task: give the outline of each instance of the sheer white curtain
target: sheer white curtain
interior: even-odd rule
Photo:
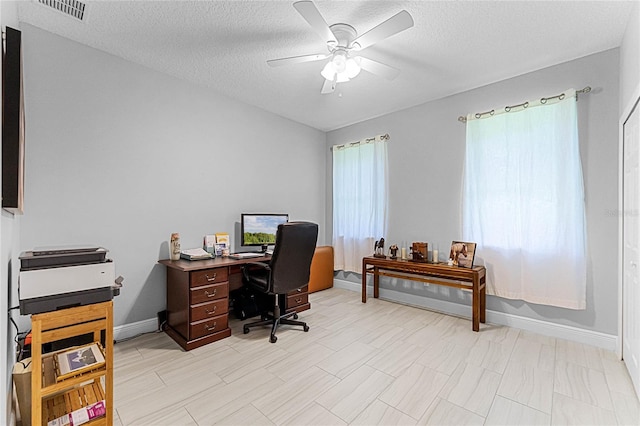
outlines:
[[[387,218],[388,169],[386,135],[354,143],[333,147],[333,241],[336,270],[350,271],[362,273],[362,258],[373,254],[375,241],[385,235]]]
[[[466,157],[463,196],[463,233],[466,239],[478,243],[477,252],[484,261],[488,271],[487,293],[507,298],[573,309],[586,309],[586,246],[583,178],[579,150],[575,90],[566,90],[563,100],[530,101],[528,107],[520,111],[493,114],[487,118],[467,117]]]

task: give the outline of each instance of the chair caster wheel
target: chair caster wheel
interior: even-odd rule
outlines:
[[[248,334],[250,330],[249,327],[244,326],[243,328],[243,332],[244,334]]]
[[[277,341],[277,337],[275,335],[271,335],[270,337],[270,341],[271,343],[275,343]]]
[[[294,313],[293,318],[295,320],[297,320],[299,317],[297,313]]]
[[[305,325],[303,328],[304,332],[308,332],[309,330],[309,326]]]

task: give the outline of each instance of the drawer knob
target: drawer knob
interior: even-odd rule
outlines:
[[[208,290],[205,290],[205,294],[208,298],[215,297],[217,292],[217,288],[210,293]]]
[[[302,290],[303,289],[299,288],[298,287],[297,292],[301,293],[299,292],[302,292]]]
[[[207,274],[205,275],[206,279],[208,282],[212,282],[215,281],[217,274],[218,273],[213,273],[213,274],[210,278],[209,274]]]
[[[208,325],[210,324],[205,324],[205,328],[208,332],[209,331],[215,330],[217,323],[218,322],[214,322],[212,326]]]
[[[217,306],[214,306],[212,310],[206,309],[205,310],[208,315],[212,315],[216,312]]]
[[[303,301],[301,300],[303,299],[299,298],[294,299],[297,301],[295,302],[299,304]]]

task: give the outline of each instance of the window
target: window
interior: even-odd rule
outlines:
[[[574,309],[586,309],[586,251],[584,193],[579,148],[575,91],[567,90],[562,100],[529,102],[529,107],[513,112],[498,113],[487,118],[468,119],[463,197],[463,232],[465,239],[479,243],[476,250],[490,271],[487,284],[488,293],[507,298]]]
[[[362,257],[373,254],[375,241],[385,235],[386,228],[388,183],[387,182],[387,135],[359,142],[333,147],[333,244],[335,252],[335,269],[361,273]]]

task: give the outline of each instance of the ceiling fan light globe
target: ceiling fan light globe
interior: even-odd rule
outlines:
[[[344,73],[338,73],[337,76],[336,82],[339,83],[341,83],[348,82],[350,79],[346,72],[342,72]]]
[[[346,67],[345,71],[346,75],[350,78],[352,78],[356,77],[359,73],[361,69],[357,61],[352,58],[349,58],[346,63]]]
[[[337,73],[341,73],[345,71],[347,63],[347,59],[346,54],[345,52],[340,51],[335,53],[333,57],[332,62]]]
[[[327,80],[334,80],[336,73],[333,62],[328,62],[325,66],[321,72],[321,75]]]

